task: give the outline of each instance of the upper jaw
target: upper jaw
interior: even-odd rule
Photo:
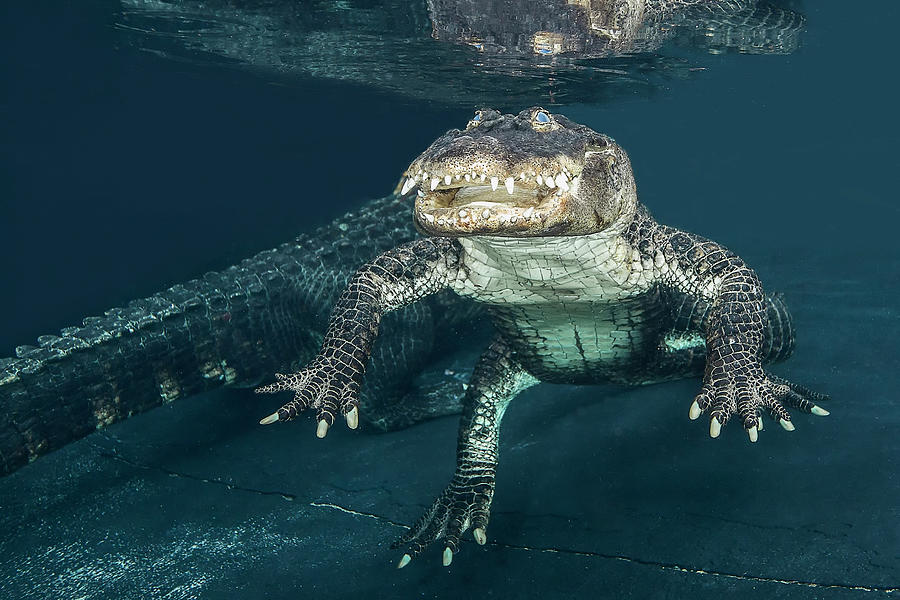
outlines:
[[[489,235],[526,236],[545,230],[564,220],[565,206],[571,194],[577,189],[580,165],[568,159],[565,164],[555,161],[546,164],[520,165],[515,168],[493,169],[468,166],[451,166],[414,162],[404,175],[400,191],[402,196],[416,191],[415,219],[419,228],[432,235],[451,236],[484,234]]]

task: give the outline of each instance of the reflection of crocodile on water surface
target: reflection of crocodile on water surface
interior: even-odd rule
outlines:
[[[815,404],[827,397],[767,373],[762,364],[786,358],[793,348],[793,329],[788,311],[779,297],[766,295],[755,272],[736,255],[713,241],[657,223],[638,199],[629,157],[611,138],[537,107],[510,116],[491,110],[477,111],[464,130],[451,129],[414,160],[405,173],[400,195],[414,194],[414,222],[426,237],[398,246],[359,268],[335,304],[320,352],[306,367],[258,390],[264,392],[293,391],[293,398],[260,423],[267,424],[290,419],[311,408],[321,438],[340,415],[354,429],[361,414],[357,397],[383,315],[449,289],[486,307],[497,332],[476,365],[464,396],[458,439],[456,472],[447,488],[399,543],[407,548],[399,564],[401,568],[433,541],[443,542],[443,565],[449,565],[464,533],[471,528],[476,542],[484,545],[498,462],[500,422],[510,402],[522,391],[540,382],[642,384],[703,373],[703,384],[687,414],[693,420],[707,413],[709,435],[715,439],[733,416],[756,443],[765,414],[787,431],[795,430],[785,405],[823,417],[829,413]]]
[[[689,56],[684,49],[708,53],[786,54],[797,50],[805,21],[801,14],[782,4],[755,0],[514,0],[482,3],[476,0],[380,1],[357,5],[339,2],[281,3],[254,1],[237,3],[226,0],[167,2],[159,0],[124,0],[119,26],[132,45],[179,60],[217,62],[248,67],[273,76],[313,76],[367,85],[412,97],[467,104],[549,101],[597,101],[634,93],[636,87],[651,93],[669,76],[684,77],[707,62],[703,55]],[[467,85],[454,85],[463,73]]]

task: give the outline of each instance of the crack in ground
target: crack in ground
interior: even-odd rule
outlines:
[[[798,586],[819,589],[835,589],[893,594],[900,591],[900,587],[887,587],[832,583],[825,583],[739,574],[695,568],[677,564],[652,561],[621,555],[547,547],[532,547],[505,543],[506,542],[488,542],[488,544],[515,550],[521,550],[546,553],[555,553],[613,560],[659,568],[663,570],[700,575],[705,575],[736,580]]]
[[[162,467],[143,464],[121,456],[115,449],[111,450],[98,445],[94,445],[101,457],[112,459],[130,466],[144,470],[160,472],[172,477],[181,478],[199,482],[222,486],[230,490],[237,490],[267,496],[280,496],[284,499],[290,501],[294,501],[298,498],[295,494],[274,490],[262,490],[240,486],[221,479],[208,478],[170,470]]]
[[[490,541],[488,545],[507,549],[605,559],[658,568],[667,571],[709,576],[734,580],[797,586],[818,589],[834,589],[892,594],[900,591],[900,587],[888,587],[818,582],[775,578],[701,569],[678,564],[653,561],[622,555],[563,548],[525,546],[498,541]],[[161,472],[173,477],[178,477],[209,484],[222,486],[229,490],[237,490],[267,496],[280,496],[287,501],[296,501],[297,495],[285,492],[261,490],[236,485],[220,479],[208,478],[182,473],[159,467],[141,464],[119,455],[116,451],[94,445],[103,457],[115,460],[136,468]],[[355,510],[332,502],[310,501],[306,505],[317,508],[325,508],[351,515],[375,520],[392,526],[409,530],[410,526],[390,519],[382,515]]]

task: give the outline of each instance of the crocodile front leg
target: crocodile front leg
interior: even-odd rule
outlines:
[[[822,417],[829,413],[814,403],[828,398],[770,375],[762,368],[765,334],[768,327],[765,295],[757,275],[738,256],[716,243],[695,235],[656,225],[655,230],[637,244],[652,240],[654,263],[660,282],[679,292],[709,302],[711,307],[705,319],[706,363],[702,388],[689,410],[690,419],[697,419],[704,411],[710,415],[709,434],[715,439],[732,414],[737,414],[751,441],[755,442],[762,427],[761,414],[766,412],[786,430],[792,431],[794,427],[784,404]],[[647,215],[642,221],[645,226],[650,220]]]
[[[518,363],[504,340],[498,337],[479,359],[463,402],[463,412],[459,429],[456,471],[449,485],[420,519],[393,547],[407,546],[408,550],[399,561],[398,568],[404,567],[429,544],[440,539],[444,539],[443,566],[450,565],[454,553],[458,551],[460,537],[471,527],[476,541],[482,545],[486,543],[486,530],[489,519],[489,511],[495,487],[495,474],[498,461],[499,430],[502,418],[509,403],[517,394],[539,382]]]
[[[358,423],[359,390],[382,317],[386,312],[404,307],[447,287],[458,271],[460,247],[454,240],[447,238],[427,238],[410,242],[382,254],[358,270],[336,303],[319,353],[306,367],[290,375],[276,374],[277,382],[256,389],[260,394],[292,390],[295,397],[277,411],[259,422],[264,425],[291,419],[307,408],[316,408],[317,436],[323,439],[339,413],[343,414],[349,427],[356,428]]]

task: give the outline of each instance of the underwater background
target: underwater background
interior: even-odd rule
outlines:
[[[315,439],[312,419],[264,429],[255,423],[280,402],[232,388],[178,401],[90,435],[0,480],[0,598],[108,598],[486,597],[744,598],[890,598],[900,593],[900,351],[900,279],[896,35],[900,6],[893,2],[779,2],[773,7],[802,15],[802,30],[774,54],[707,44],[688,21],[669,39],[624,55],[521,55],[491,46],[489,37],[447,27],[451,2],[123,2],[7,2],[2,9],[3,80],[0,185],[0,261],[5,283],[0,300],[0,356],[14,356],[16,347],[117,305],[239,261],[391,192],[410,160],[446,129],[464,126],[475,108],[490,106],[510,113],[538,104],[614,137],[631,155],[640,197],[660,222],[701,234],[729,246],[757,270],[767,289],[784,292],[799,334],[795,354],[772,371],[832,395],[825,420],[794,413],[795,433],[768,426],[754,446],[732,422],[716,441],[686,415],[700,382],[687,380],[639,388],[541,385],[519,396],[505,418],[488,547],[465,542],[449,568],[440,566],[439,547],[431,548],[401,572],[393,569],[400,553],[388,547],[444,487],[453,470],[457,417],[442,418],[386,435],[335,430],[325,441]],[[497,12],[509,36],[528,19]],[[458,2],[463,13],[479,3]]]

